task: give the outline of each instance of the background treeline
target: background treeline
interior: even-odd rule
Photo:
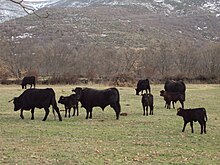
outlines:
[[[1,36],[0,41],[1,52],[0,55],[0,78],[2,83],[9,83],[10,78],[18,79],[28,75],[34,75],[38,77],[39,82],[46,83],[74,83],[83,82],[87,83],[89,81],[96,83],[104,83],[108,82],[117,85],[129,85],[135,83],[138,78],[149,78],[154,81],[162,81],[167,78],[180,79],[184,79],[188,81],[195,82],[202,81],[210,83],[220,83],[220,43],[210,43],[205,46],[201,47],[189,42],[179,41],[175,43],[170,43],[165,40],[158,41],[158,42],[141,49],[126,47],[107,47],[91,44],[76,47],[76,46],[60,42],[59,40],[54,40],[49,43],[33,42],[31,38],[28,38],[20,42],[16,43]]]
[[[219,21],[219,17],[210,13],[202,12],[181,17],[173,15],[167,16],[162,14],[152,12],[143,7],[131,6],[120,6],[114,7],[100,6],[81,8],[60,8],[46,9],[51,15],[46,19],[40,19],[35,16],[31,15],[6,22],[0,24],[0,79],[2,83],[9,83],[12,81],[18,81],[26,75],[35,75],[38,79],[38,83],[46,83],[50,84],[61,83],[69,84],[82,82],[107,83],[118,85],[132,85],[136,83],[138,79],[148,78],[152,81],[156,82],[163,81],[168,78],[177,79],[183,79],[191,82],[220,83],[220,62]],[[40,10],[39,14],[45,15],[45,10]]]

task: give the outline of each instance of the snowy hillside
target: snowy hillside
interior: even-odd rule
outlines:
[[[168,0],[170,1],[164,0],[25,0],[22,5],[31,7],[36,10],[45,7],[57,7],[55,8],[62,7],[74,7],[97,6],[103,5],[108,6],[116,6],[130,5],[144,7],[153,12],[158,13],[162,13],[165,15],[171,15],[184,16],[190,14],[194,14],[200,12],[206,12],[215,13],[216,17],[220,16],[220,1],[218,0]],[[0,11],[0,22],[11,19],[16,17],[20,17],[26,15],[22,8],[18,5],[11,2],[7,0],[0,0],[1,4]]]

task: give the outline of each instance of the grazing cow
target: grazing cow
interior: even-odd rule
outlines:
[[[191,129],[192,133],[194,132],[193,127],[193,120],[194,122],[198,121],[201,127],[201,132],[199,133],[203,134],[203,130],[205,134],[206,132],[206,123],[207,119],[206,110],[205,108],[198,108],[188,109],[178,108],[177,110],[177,114],[178,116],[182,116],[184,121],[184,125],[182,131],[183,133],[188,122],[190,122]]]
[[[135,89],[136,91],[136,95],[140,95],[139,94],[140,91],[142,95],[145,89],[146,93],[148,93],[148,90],[150,94],[151,92],[150,84],[148,79],[144,79],[146,80],[139,80],[137,84],[137,88]]]
[[[58,103],[60,103],[64,105],[65,107],[65,117],[67,117],[67,110],[69,114],[69,118],[70,116],[70,112],[72,107],[73,109],[73,115],[71,116],[75,116],[75,112],[77,112],[77,116],[79,115],[78,108],[78,102],[76,94],[73,94],[69,96],[60,96],[59,101],[58,99]]]
[[[170,109],[170,105],[172,101],[173,107],[173,109],[175,109],[174,102],[175,104],[178,100],[181,104],[182,108],[184,108],[184,104],[185,98],[184,94],[176,92],[169,92],[162,90],[160,92],[160,96],[164,97],[165,103],[165,109],[167,106],[167,109]]]
[[[82,88],[78,87],[74,89],[71,91],[75,92],[78,98],[82,105],[86,110],[87,116],[86,114],[86,119],[91,118],[92,118],[92,113],[93,107],[101,107],[103,111],[105,107],[109,105],[113,108],[116,114],[116,119],[119,119],[121,108],[119,101],[120,97],[119,95],[119,91],[115,88],[110,88],[102,90],[98,90],[90,88]]]
[[[36,84],[35,80],[35,76],[31,76],[27,77],[27,76],[23,78],[22,82],[21,86],[22,84],[22,89],[26,89],[27,88],[27,84],[30,84],[31,85],[30,88],[32,88],[32,87],[32,83],[35,89],[35,84]]]
[[[19,97],[16,97],[10,101],[14,100],[13,101],[14,105],[14,111],[19,111],[17,110],[21,109],[20,117],[23,119],[24,119],[23,112],[23,110],[30,110],[31,108],[31,115],[32,113],[31,120],[35,119],[34,118],[34,109],[37,108],[44,108],[45,112],[45,117],[44,115],[43,121],[45,121],[46,120],[49,113],[49,108],[51,104],[53,108],[53,114],[54,112],[54,108],[57,113],[60,121],[62,121],[62,117],[61,117],[59,109],[57,106],[56,100],[55,97],[55,93],[53,89],[51,88],[47,88],[45,89],[28,89],[23,92]],[[54,115],[55,117],[55,114]]]
[[[143,94],[142,99],[143,114],[144,115],[145,115],[145,111],[146,111],[146,115],[148,115],[148,105],[150,108],[150,115],[153,115],[153,95],[151,94]]]

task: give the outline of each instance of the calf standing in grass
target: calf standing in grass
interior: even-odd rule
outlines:
[[[148,115],[148,105],[150,108],[150,115],[153,115],[153,95],[151,94],[143,94],[142,97],[142,103],[143,111],[143,115],[146,115],[144,114]],[[146,110],[146,114],[145,112]]]
[[[166,92],[168,91],[161,90],[160,92],[160,96],[164,97],[165,103],[165,107],[167,107],[167,109],[170,109],[170,105],[172,101],[173,107],[175,110],[174,102],[175,104],[178,100],[181,104],[182,108],[184,108],[184,104],[185,98],[184,94],[177,92]]]
[[[188,109],[178,108],[177,110],[177,114],[178,116],[182,116],[184,121],[184,126],[182,130],[183,133],[188,122],[190,122],[190,126],[191,126],[192,133],[194,132],[193,127],[193,120],[194,122],[198,121],[201,127],[201,134],[203,134],[203,130],[205,134],[206,132],[206,125],[207,117],[205,108],[200,108]]]
[[[75,116],[75,112],[77,111],[77,116],[79,115],[78,108],[78,102],[76,94],[73,94],[69,96],[60,96],[58,103],[60,103],[64,105],[65,107],[65,117],[67,117],[67,110],[69,114],[69,118],[70,116],[70,112],[72,107],[73,109],[73,116]]]

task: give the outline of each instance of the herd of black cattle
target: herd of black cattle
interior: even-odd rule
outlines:
[[[93,107],[101,107],[103,111],[106,106],[110,105],[114,110],[116,115],[116,119],[119,119],[120,113],[122,116],[120,102],[120,97],[119,92],[117,88],[111,88],[100,90],[89,88],[83,88],[77,87],[72,90],[73,94],[69,96],[60,96],[58,103],[63,104],[65,108],[65,117],[71,117],[70,112],[73,107],[73,115],[74,117],[76,112],[78,117],[79,113],[78,104],[79,101],[86,110],[86,119],[92,118]],[[24,77],[22,81],[22,89],[26,89],[21,95],[19,97],[15,97],[11,100],[14,104],[14,111],[20,110],[20,117],[24,120],[23,110],[31,110],[31,119],[34,120],[34,108],[44,108],[45,114],[43,121],[46,120],[49,113],[49,107],[52,105],[54,117],[56,112],[60,121],[63,121],[56,101],[55,94],[54,90],[52,88],[40,89],[35,89],[35,76],[30,77]],[[183,133],[188,122],[190,123],[192,134],[193,132],[193,122],[198,121],[201,127],[201,134],[206,132],[206,125],[207,117],[205,108],[184,109],[184,105],[185,97],[186,86],[184,82],[180,81],[169,80],[165,82],[164,89],[160,91],[160,95],[164,98],[166,108],[170,109],[171,102],[174,108],[174,104],[178,101],[180,102],[182,107],[177,109],[177,115],[182,116],[184,121],[184,125],[182,131]],[[139,95],[140,91],[143,99],[141,99],[143,110],[143,115],[148,115],[148,106],[150,109],[149,115],[153,115],[154,103],[153,95],[151,94],[151,90],[149,80],[145,79],[146,80],[139,80],[137,84],[136,95]],[[31,89],[27,89],[27,84],[31,84]],[[32,88],[33,84],[34,88]]]

